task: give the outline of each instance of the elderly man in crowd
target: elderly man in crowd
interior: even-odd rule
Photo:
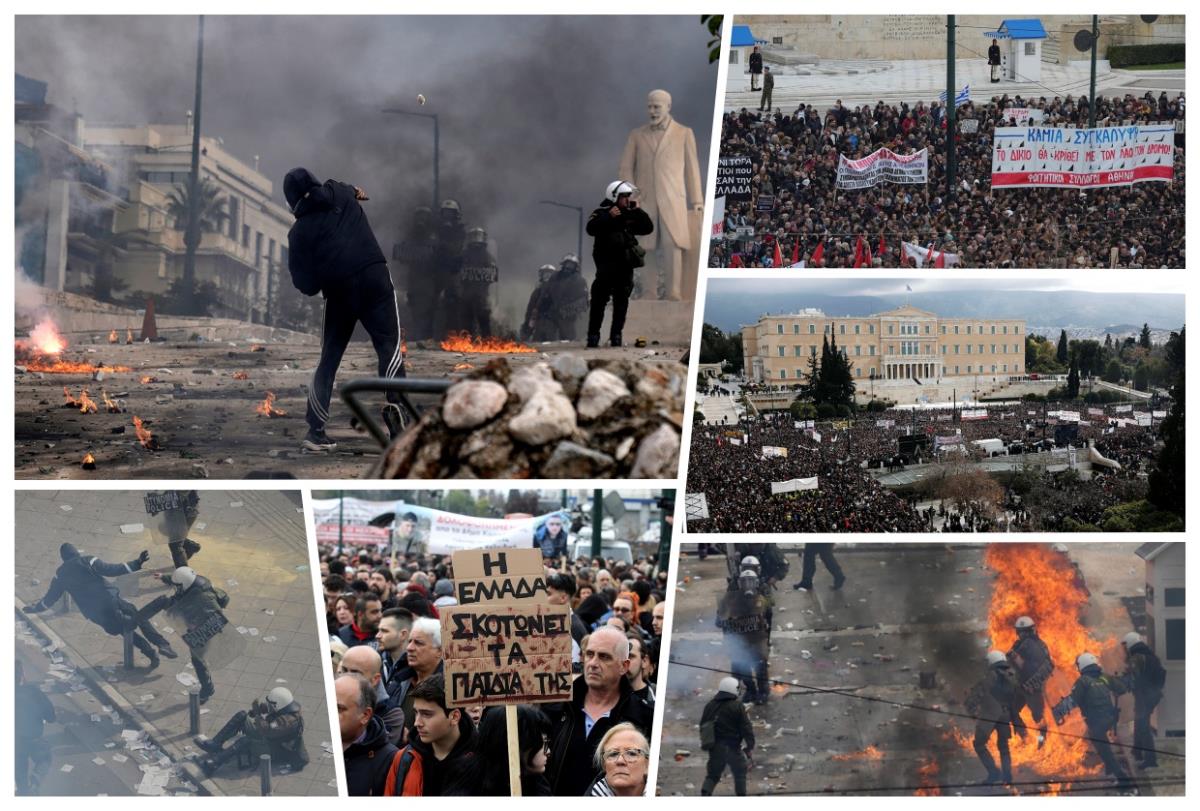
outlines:
[[[355,646],[346,651],[339,666],[339,675],[354,674],[367,679],[375,693],[374,716],[380,719],[386,728],[388,739],[394,744],[400,745],[403,736],[405,716],[399,701],[394,701],[388,692],[382,677],[382,660],[378,652],[368,646]]]
[[[388,740],[387,730],[382,721],[373,714],[377,694],[368,680],[356,674],[345,674],[335,679],[335,697],[338,714],[348,792],[350,796],[384,796],[387,785],[388,770],[399,749]]]

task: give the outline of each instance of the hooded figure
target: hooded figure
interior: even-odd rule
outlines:
[[[97,557],[81,555],[72,543],[63,543],[60,547],[60,556],[63,562],[58,568],[45,596],[23,610],[30,614],[41,612],[54,603],[64,594],[70,595],[85,618],[101,627],[107,634],[119,636],[129,632],[132,637],[132,644],[149,659],[148,669],[152,670],[159,665],[159,654],[171,659],[177,657],[170,644],[149,622],[149,615],[143,616],[134,605],[122,599],[116,586],[106,579],[139,571],[149,558],[149,552],[143,549],[138,558],[125,563],[107,563]]]
[[[385,260],[360,202],[369,199],[360,188],[332,180],[322,183],[307,169],[295,168],[284,179],[284,194],[296,220],[289,232],[289,270],[295,287],[306,295],[325,295],[321,342],[321,356],[309,387],[306,417],[309,430],[301,446],[307,451],[331,451],[337,444],[325,434],[335,374],[357,323],[361,322],[370,337],[378,358],[378,375],[383,378],[405,377],[397,298]],[[392,437],[398,436],[404,425],[398,393],[389,393],[383,416]]]
[[[753,728],[744,706],[738,698],[738,679],[733,677],[723,677],[720,682],[716,695],[703,709],[700,724],[701,746],[709,755],[705,779],[701,789],[701,796],[711,796],[726,767],[732,772],[736,796],[746,796],[747,756],[755,746]]]

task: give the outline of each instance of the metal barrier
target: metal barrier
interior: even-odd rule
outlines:
[[[452,381],[444,380],[407,378],[365,378],[350,381],[340,387],[341,397],[356,417],[382,448],[387,448],[391,441],[385,427],[380,425],[356,396],[361,393],[399,393],[401,402],[400,407],[408,410],[408,415],[415,419],[421,414],[408,398],[407,394],[442,394],[448,389]]]

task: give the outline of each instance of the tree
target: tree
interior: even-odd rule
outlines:
[[[710,64],[714,64],[720,59],[721,41],[721,28],[723,19],[723,15],[701,15],[701,22],[705,27],[708,33],[709,37],[707,44],[709,51],[709,55],[708,60]]]
[[[1149,386],[1149,368],[1146,362],[1143,360],[1138,362],[1133,374],[1133,388],[1139,391],[1146,391]]]
[[[1112,335],[1106,332],[1104,345],[1105,349],[1111,351],[1113,348]]]
[[[196,187],[195,201],[191,197],[189,184],[178,185],[168,194],[167,213],[173,218],[175,230],[184,232],[185,246],[188,253],[194,255],[204,232],[218,232],[229,215],[227,208],[228,199],[220,196],[220,188],[208,177],[201,177]],[[194,268],[185,262],[182,292],[195,289]],[[190,234],[187,227],[193,206],[196,210],[198,228],[194,235]]]
[[[1076,340],[1070,342],[1070,352],[1073,359],[1081,376],[1087,378],[1095,376],[1103,367],[1100,360],[1101,346],[1096,340]]]
[[[1101,376],[1102,380],[1109,383],[1118,384],[1122,383],[1126,376],[1124,367],[1114,358],[1108,362]]]
[[[1069,357],[1069,344],[1065,329],[1061,331],[1058,341],[1056,358],[1059,364],[1064,365],[1068,363]]]
[[[1079,396],[1080,382],[1080,376],[1076,361],[1073,357],[1072,359],[1067,380],[1067,387],[1066,391],[1068,399],[1073,400]]]
[[[1160,433],[1164,446],[1149,477],[1148,500],[1159,508],[1185,516],[1185,330],[1181,329],[1178,333],[1172,333],[1166,345],[1166,360],[1174,377],[1171,389],[1172,403],[1167,416],[1161,424]]]
[[[1138,344],[1143,348],[1148,350],[1152,347],[1150,330],[1147,323],[1144,323],[1138,339]]]

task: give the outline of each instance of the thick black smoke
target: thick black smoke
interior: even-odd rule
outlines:
[[[645,93],[660,86],[673,93],[675,118],[695,130],[702,167],[706,167],[717,69],[707,61],[706,33],[696,17],[354,17],[209,17],[206,21],[203,134],[223,137],[226,150],[250,164],[257,154],[282,204],[281,179],[289,168],[304,164],[320,177],[335,177],[365,187],[372,197],[367,210],[385,251],[399,238],[413,208],[432,199],[432,122],[379,112],[389,106],[439,114],[441,130],[441,196],[459,199],[469,224],[486,227],[496,249],[507,308],[523,302],[540,265],[576,248],[575,213],[536,204],[544,198],[593,208],[614,176],[628,131],[646,122]],[[89,123],[182,123],[193,102],[196,17],[22,17],[16,19],[16,71],[49,83],[49,102],[81,112]],[[590,245],[584,237],[585,267],[590,270]]]

